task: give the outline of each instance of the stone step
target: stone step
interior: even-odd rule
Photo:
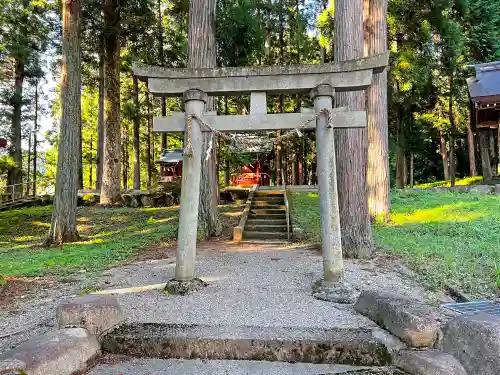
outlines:
[[[286,218],[286,210],[284,209],[271,209],[251,208],[251,211],[249,211],[253,214],[262,215],[285,215]]]
[[[261,191],[256,191],[254,194],[254,196],[281,196],[279,195],[283,196],[284,195],[284,191],[282,190],[265,190]]]
[[[286,210],[286,209],[285,205],[274,204],[262,205],[257,205],[254,203],[252,203],[251,208],[252,209],[269,209]]]
[[[265,201],[258,200],[254,200],[252,203],[252,205],[257,206],[268,206],[275,205],[284,206],[284,200],[280,199],[281,200],[263,200]]]
[[[244,239],[287,239],[288,237],[286,231],[284,232],[276,232],[254,231],[249,231],[245,230],[243,236]]]
[[[247,222],[247,224],[244,229],[246,233],[248,231],[263,232],[287,232],[287,228],[286,224],[284,225],[256,225]]]
[[[255,219],[255,216],[249,216],[248,220],[247,221],[247,225],[253,226],[260,225],[279,225],[286,226],[287,224],[286,218],[280,219],[268,219],[267,215],[265,219]]]
[[[102,348],[105,353],[119,354],[146,358],[224,360],[255,360],[277,362],[356,365],[361,366],[387,366],[392,361],[392,353],[401,347],[401,343],[384,331],[377,327],[369,328],[338,327],[334,329],[290,327],[256,327],[252,326],[208,325],[145,323],[136,322],[121,325],[105,333],[102,338]],[[194,374],[198,372],[185,372]]]
[[[287,240],[271,239],[244,239],[238,243],[244,244],[263,245],[277,245],[275,246],[282,245],[288,245],[291,243]]]
[[[120,357],[114,358],[110,356],[104,364],[98,365],[86,374],[91,375],[111,375],[122,374],[147,375],[151,374],[160,375],[184,375],[188,374],[199,375],[289,375],[320,375],[327,374],[331,375],[342,374],[347,375],[351,374],[364,375],[374,374],[383,375],[393,374],[390,368],[377,368],[369,367],[323,364],[295,363],[256,361],[207,360],[157,359],[149,359],[131,358],[124,361]]]
[[[250,212],[248,220],[285,220],[286,222],[286,215],[285,213],[275,214],[258,214]]]

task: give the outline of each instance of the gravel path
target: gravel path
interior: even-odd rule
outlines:
[[[57,305],[66,298],[77,295],[89,287],[102,290],[106,293],[117,294],[128,322],[154,322],[158,323],[247,325],[267,327],[315,327],[320,328],[374,326],[373,322],[354,312],[350,306],[332,304],[314,299],[311,295],[311,285],[322,276],[322,260],[318,251],[308,248],[285,249],[274,247],[233,247],[223,248],[217,247],[204,246],[198,252],[196,272],[210,284],[207,288],[191,296],[176,296],[164,295],[161,291],[166,281],[173,277],[176,261],[171,259],[143,261],[106,271],[100,277],[93,279],[86,273],[77,274],[71,282],[62,284],[57,282],[36,290],[32,294],[20,299],[6,311],[0,311],[0,352],[31,338],[56,328],[55,313]],[[372,261],[346,261],[345,279],[360,292],[363,288],[393,291],[416,299],[436,301],[440,297],[425,290],[410,276],[405,268],[385,258]],[[436,309],[436,317],[444,322],[448,316],[441,310]]]

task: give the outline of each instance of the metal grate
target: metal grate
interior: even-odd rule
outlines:
[[[481,312],[487,313],[492,315],[496,315],[500,316],[500,304],[489,301],[472,301],[474,302],[454,303],[444,304],[443,307],[454,311],[461,314],[473,314]]]

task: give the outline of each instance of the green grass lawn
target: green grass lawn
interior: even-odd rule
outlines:
[[[473,177],[467,177],[462,179],[458,179],[455,181],[455,185],[458,186],[465,186],[481,184],[483,180],[482,176],[475,176]],[[417,188],[421,188],[444,187],[450,187],[450,181],[448,180],[444,180],[442,181],[437,181],[429,183],[418,184],[413,187]]]
[[[41,246],[49,232],[52,206],[26,208],[4,212],[0,212],[0,274],[7,276],[37,276],[49,274],[56,275],[65,275],[84,269],[90,272],[96,272],[131,259],[149,246],[167,246],[176,239],[178,224],[178,207],[138,209],[125,208],[111,209],[84,207],[78,209],[78,228],[80,235],[84,236],[81,242],[66,245],[59,247],[45,248]],[[237,222],[242,209],[239,205],[220,206],[224,227],[230,227]]]
[[[390,224],[375,224],[374,229],[376,244],[381,250],[400,255],[411,268],[421,275],[425,283],[432,288],[440,288],[446,284],[454,286],[465,292],[478,296],[487,295],[498,290],[500,283],[500,197],[453,192],[398,191],[392,193],[392,215]],[[320,242],[319,221],[319,206],[317,194],[297,193],[291,195],[293,219],[297,225],[303,229],[309,241]]]

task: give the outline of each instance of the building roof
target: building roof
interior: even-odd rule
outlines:
[[[475,71],[475,76],[468,78],[467,82],[470,96],[472,101],[476,103],[483,102],[481,103],[486,103],[500,102],[500,61],[474,65]]]
[[[155,161],[156,164],[177,164],[178,162],[183,160],[183,151],[184,150],[180,149],[178,150],[174,150],[164,151],[158,160]]]

